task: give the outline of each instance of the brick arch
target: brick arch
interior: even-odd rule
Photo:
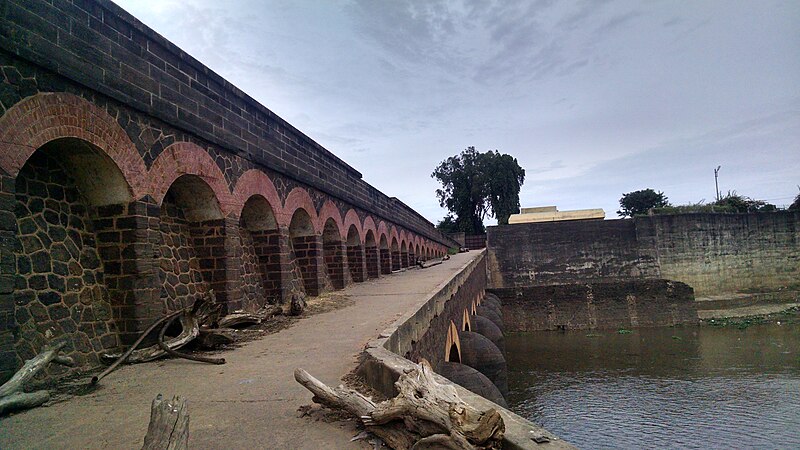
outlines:
[[[385,236],[387,244],[391,245],[391,236],[387,227],[385,221],[380,221],[377,228],[377,232],[376,237],[378,244],[380,244],[381,238]]]
[[[376,246],[379,242],[380,236],[378,233],[378,229],[375,223],[373,218],[371,216],[367,216],[364,221],[362,229],[364,236],[364,242],[366,242],[366,236],[367,232],[371,230],[376,241]]]
[[[319,212],[317,220],[318,220],[317,228],[322,231],[328,219],[333,219],[337,226],[342,240],[346,240],[347,236],[347,229],[344,224],[341,214],[337,206],[330,200],[326,200]]]
[[[164,149],[151,166],[147,176],[151,184],[150,193],[158,204],[162,203],[165,195],[176,179],[183,175],[195,175],[202,179],[213,191],[224,215],[228,215],[233,211],[237,210],[237,202],[229,190],[222,172],[206,150],[191,142],[177,142]]]
[[[393,225],[389,228],[389,232],[387,236],[387,240],[391,243],[393,239],[397,241],[399,247],[400,240],[399,235],[395,226]]]
[[[296,186],[287,196],[285,201],[281,210],[281,215],[276,217],[279,225],[289,227],[292,217],[297,209],[303,209],[309,216],[312,224],[315,228],[315,233],[321,233],[321,229],[318,224],[319,220],[312,199],[306,190]]]
[[[248,199],[254,195],[261,195],[267,200],[276,218],[280,215],[283,206],[278,193],[273,183],[267,174],[257,169],[250,169],[244,173],[238,178],[233,194],[235,204],[233,212],[235,216],[241,216],[241,211]]]
[[[399,242],[405,242],[408,247],[409,237],[406,231],[405,230],[401,230],[399,233],[398,238]]]
[[[364,227],[362,227],[361,222],[358,215],[354,209],[347,210],[344,220],[343,234],[344,232],[346,240],[351,225],[354,225],[358,231],[359,237],[362,243],[365,243],[366,233]]]
[[[51,141],[61,138],[76,138],[90,143],[106,154],[115,164],[128,184],[132,198],[137,199],[145,195],[146,191],[147,169],[135,146],[125,132],[105,110],[82,98],[68,93],[40,93],[23,100],[8,109],[0,119],[0,168],[14,179],[27,160],[38,148]]]

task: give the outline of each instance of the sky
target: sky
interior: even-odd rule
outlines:
[[[527,174],[520,195],[521,206],[557,205],[560,210],[604,208],[607,218],[615,218],[622,193],[648,188],[663,191],[673,204],[708,202],[715,199],[714,168],[720,166],[718,188],[781,205],[790,205],[800,186],[800,2],[793,0],[658,1],[592,0],[588,1],[354,0],[115,0],[120,6],[360,171],[364,180],[390,196],[397,197],[435,223],[446,214],[434,195],[438,185],[430,175],[440,162],[470,146],[514,155]]]

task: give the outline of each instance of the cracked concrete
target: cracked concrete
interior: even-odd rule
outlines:
[[[205,365],[185,360],[167,360],[123,368],[103,380],[99,389],[93,393],[50,406],[32,410],[0,420],[0,449],[59,448],[109,448],[132,449],[141,447],[149,418],[150,401],[159,393],[169,397],[178,394],[188,399],[190,411],[190,446],[197,448],[277,448],[312,449],[373,448],[364,441],[349,441],[357,432],[354,421],[325,422],[299,416],[298,407],[311,403],[311,394],[293,380],[293,369],[302,367],[324,382],[335,385],[356,366],[356,357],[368,341],[378,335],[399,316],[423,304],[432,290],[479,253],[458,254],[443,264],[422,270],[411,270],[353,285],[336,293],[348,296],[354,303],[350,306],[304,318],[288,328],[225,353],[227,364],[222,366]]]

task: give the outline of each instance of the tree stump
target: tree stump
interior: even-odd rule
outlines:
[[[180,450],[188,448],[189,426],[189,414],[187,402],[176,395],[170,400],[164,400],[161,394],[158,394],[151,404],[151,414],[147,433],[144,439],[143,450]]]

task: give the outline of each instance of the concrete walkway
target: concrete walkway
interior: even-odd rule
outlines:
[[[339,292],[351,298],[355,303],[347,307],[302,319],[289,328],[225,353],[227,365],[215,366],[183,360],[167,360],[123,368],[104,379],[96,392],[47,407],[39,408],[0,420],[0,449],[79,448],[141,448],[149,417],[150,402],[158,394],[183,396],[190,401],[190,448],[249,448],[322,449],[371,448],[365,441],[349,442],[356,433],[353,421],[328,423],[299,417],[298,407],[311,403],[311,394],[293,380],[293,369],[301,366],[325,383],[338,385],[341,377],[356,367],[356,357],[365,344],[405,312],[424,303],[429,294],[479,253],[459,254],[443,264],[422,270],[412,270],[357,284]]]

